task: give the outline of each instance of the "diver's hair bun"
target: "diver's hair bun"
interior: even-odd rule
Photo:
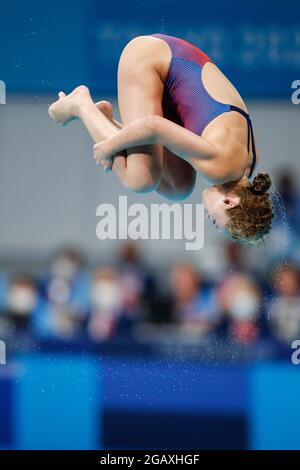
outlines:
[[[271,177],[266,173],[258,173],[258,174],[254,179],[250,186],[251,191],[256,194],[262,194],[266,192],[270,188],[272,184]]]

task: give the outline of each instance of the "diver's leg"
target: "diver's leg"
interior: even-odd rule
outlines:
[[[107,101],[103,100],[101,101],[95,103],[95,104],[100,111],[102,111],[105,116],[110,120],[120,129],[123,127],[123,124],[116,120],[113,116],[113,107],[111,103]]]
[[[61,91],[59,95],[59,100],[52,104],[49,109],[49,114],[56,122],[65,123],[75,118],[80,118],[84,124],[95,143],[107,139],[114,133],[119,131],[121,124],[110,120],[101,110],[101,106],[93,104],[88,88],[84,86],[80,86],[67,96]],[[153,178],[148,165],[138,164],[136,170],[133,160],[130,164],[130,169],[128,172],[127,157],[127,152],[123,151],[114,156],[113,170],[125,186],[133,191],[142,192],[153,190]]]
[[[163,169],[161,181],[156,191],[161,195],[171,200],[180,200],[184,199],[190,195],[194,188],[196,180],[196,172],[192,166],[187,162],[179,158],[166,148],[163,148]],[[121,129],[124,125],[113,118],[113,108],[111,103],[107,101],[101,101],[95,104],[106,116],[109,119]]]
[[[179,158],[166,148],[163,148],[163,169],[161,181],[156,191],[161,195],[171,200],[180,200],[184,199],[190,195],[194,189],[196,178],[196,173],[192,166],[187,162]],[[109,119],[117,125],[121,129],[124,125],[113,118],[113,108],[111,103],[107,101],[101,101],[95,104],[106,116]]]
[[[163,115],[162,106],[162,98],[164,89],[164,85],[154,60],[161,60],[162,54],[166,53],[165,44],[150,36],[140,36],[129,42],[122,52],[119,62],[118,69],[118,102],[122,123],[126,125],[142,117],[150,115]],[[133,186],[138,190],[143,191],[144,182],[140,175],[143,171],[144,179],[146,174],[146,190],[155,190],[160,184],[163,161],[163,147],[159,144],[152,144],[150,145],[144,145],[127,149],[127,176]],[[113,163],[118,162],[118,156]]]

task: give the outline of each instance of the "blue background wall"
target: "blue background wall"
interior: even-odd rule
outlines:
[[[296,79],[300,71],[300,9],[294,0],[253,0],[246,5],[239,0],[215,0],[213,9],[209,0],[185,0],[185,8],[179,8],[170,0],[145,2],[141,3],[131,0],[126,1],[116,0],[112,8],[111,3],[94,0],[44,0],[42,10],[40,0],[25,2],[1,0],[1,15],[2,19],[0,31],[1,79],[6,81],[10,91],[55,91],[61,87],[69,89],[80,83],[86,83],[95,91],[115,94],[118,59],[125,44],[134,36],[158,32],[180,36],[203,48],[233,80],[239,87],[242,94],[253,96],[274,97],[290,97],[290,83]]]
[[[15,383],[14,390],[15,398],[14,402],[15,424],[15,441],[17,448],[24,449],[86,449],[96,448],[101,444],[100,425],[97,418],[100,420],[100,400],[96,402],[99,406],[95,414],[95,399],[101,397],[101,383],[96,384],[97,373],[101,371],[100,366],[96,367],[92,358],[69,357],[64,355],[44,356],[35,354],[22,358],[19,363],[20,376]]]
[[[299,429],[300,419],[300,409],[299,405],[300,389],[300,375],[297,366],[269,363],[271,364],[263,364],[254,368],[250,374],[250,406],[249,406],[251,446],[254,449],[278,449],[295,450],[300,449],[300,433]]]

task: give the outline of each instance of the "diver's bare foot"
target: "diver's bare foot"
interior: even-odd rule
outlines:
[[[59,92],[59,99],[50,106],[48,111],[50,116],[55,122],[60,123],[65,125],[70,121],[79,117],[81,107],[86,106],[93,105],[89,90],[86,86],[82,85],[73,90],[68,96],[63,92]]]
[[[103,100],[96,103],[95,104],[100,111],[109,119],[112,120],[113,118],[113,107],[111,103]]]

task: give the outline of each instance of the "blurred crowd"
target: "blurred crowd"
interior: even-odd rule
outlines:
[[[186,260],[176,262],[164,272],[153,271],[146,263],[139,245],[133,242],[127,242],[121,246],[114,263],[108,266],[100,265],[94,269],[88,268],[80,250],[70,246],[62,248],[52,256],[46,269],[34,276],[29,271],[14,273],[11,277],[3,272],[0,277],[0,338],[4,339],[26,334],[38,339],[85,340],[99,343],[121,338],[140,341],[157,341],[164,336],[177,341],[184,341],[196,344],[211,335],[241,344],[254,344],[265,338],[288,345],[295,339],[300,339],[300,258],[299,254],[300,240],[300,195],[290,173],[284,173],[277,181],[286,211],[286,216],[276,218],[273,237],[265,246],[262,263],[253,260],[246,247],[241,247],[228,241],[224,242],[223,251],[226,267],[221,277],[214,278],[201,270],[201,266],[194,265]],[[276,241],[288,236],[284,251],[274,248]]]

